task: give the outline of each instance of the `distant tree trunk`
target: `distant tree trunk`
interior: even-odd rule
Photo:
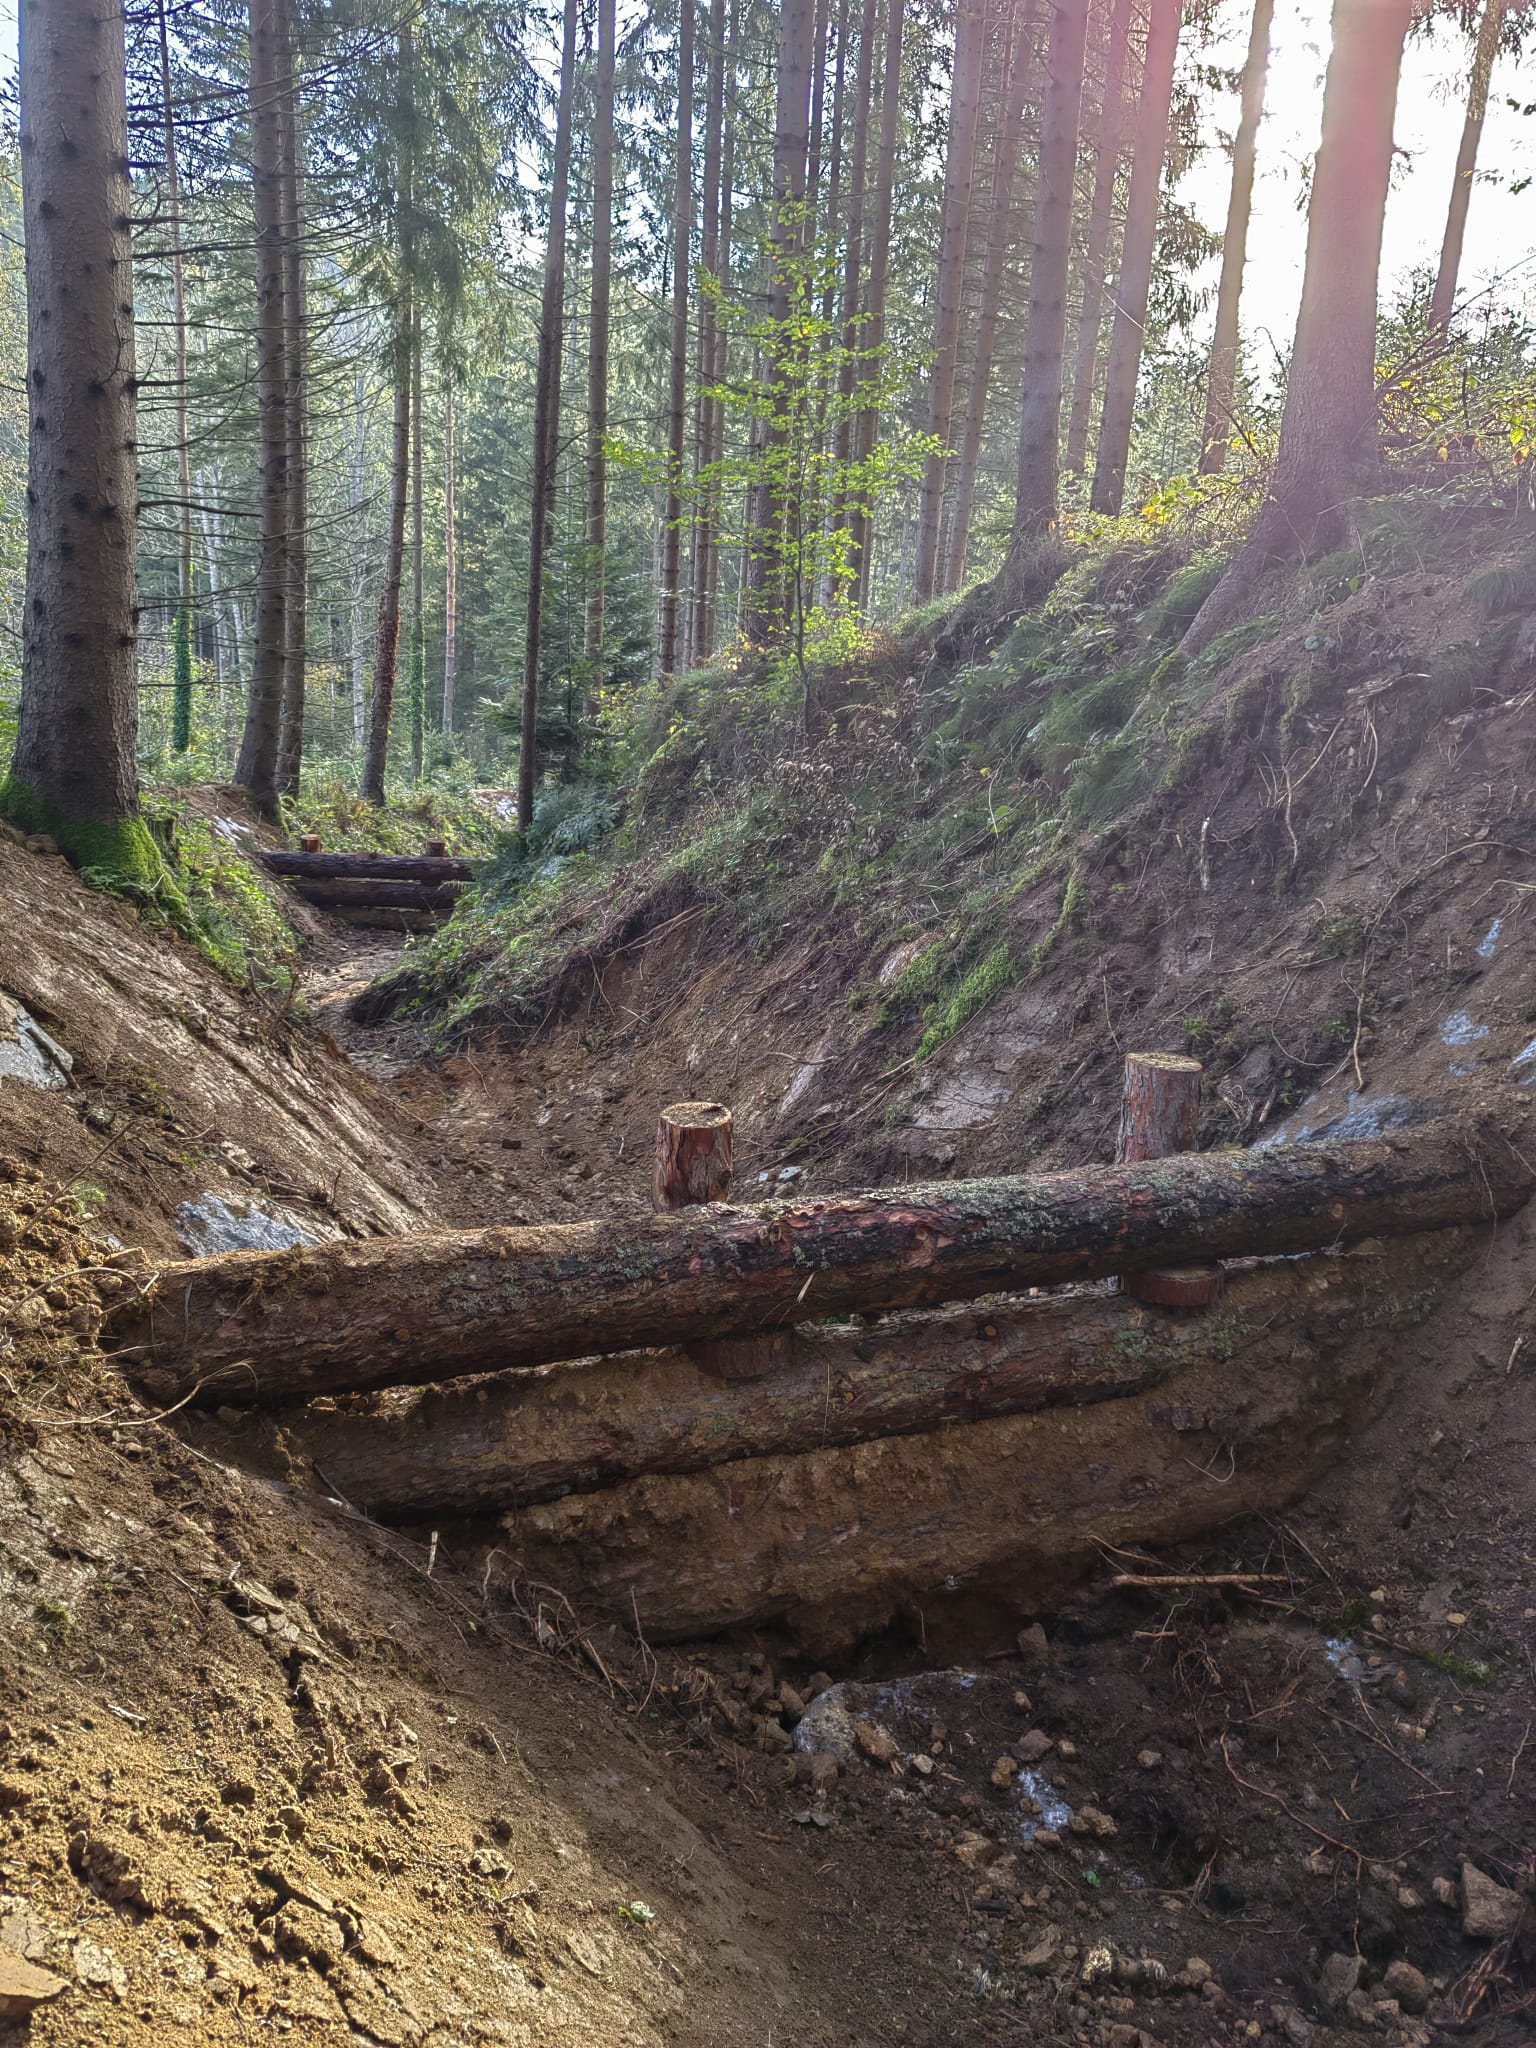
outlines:
[[[1240,119],[1233,145],[1232,180],[1223,246],[1216,319],[1210,362],[1200,472],[1214,475],[1224,469],[1233,425],[1240,346],[1239,312],[1252,202],[1258,134],[1263,115],[1274,0],[1255,0],[1248,51],[1242,78]]]
[[[939,451],[927,456],[920,491],[914,571],[915,596],[919,605],[932,598],[938,579],[940,536],[952,425],[975,161],[986,24],[984,0],[959,0],[939,248],[927,429],[939,441]]]
[[[782,0],[778,57],[774,165],[774,209],[767,311],[771,332],[765,375],[771,391],[760,440],[759,473],[749,493],[746,631],[759,638],[786,623],[789,593],[784,556],[784,529],[788,507],[782,485],[774,480],[773,468],[788,440],[793,396],[778,389],[788,364],[784,328],[790,308],[788,271],[802,242],[804,224],[801,217],[806,195],[813,31],[813,0]]]
[[[294,796],[300,786],[304,732],[307,655],[308,514],[307,507],[307,261],[304,240],[305,229],[303,147],[291,5],[283,0],[282,92],[279,104],[284,171],[284,209],[287,225],[284,254],[284,305],[286,336],[288,463],[288,586],[285,605],[284,684],[277,777],[280,794]]]
[[[365,748],[368,712],[365,668],[365,605],[367,586],[365,513],[367,508],[366,477],[367,431],[366,378],[361,363],[354,371],[352,417],[346,433],[349,504],[354,542],[351,590],[350,656],[354,741],[360,752]]]
[[[383,805],[397,674],[410,460],[412,336],[413,313],[408,289],[396,311],[393,356],[394,391],[389,499],[383,571],[378,608],[367,738],[360,792],[364,801]],[[401,31],[402,39],[410,37],[409,25]]]
[[[411,377],[411,418],[412,526],[411,549],[412,597],[409,693],[411,769],[413,782],[420,782],[424,764],[425,700],[425,654],[422,379],[423,371],[423,331],[419,308],[413,323]]]
[[[851,403],[857,383],[860,303],[874,53],[878,19],[877,0],[862,0],[855,82],[852,145],[848,171],[838,381],[838,405],[833,437],[834,473],[838,479],[839,499],[832,512],[835,532],[849,532],[853,513],[846,487],[846,472],[854,450],[854,417]]]
[[[454,732],[457,677],[457,564],[454,378],[451,369],[444,376],[444,626],[444,658],[442,712],[442,729],[446,735]]]
[[[75,858],[111,857],[137,834],[136,709],[136,475],[135,372],[123,13],[88,0],[24,0],[20,10],[20,133],[27,279],[29,420],[28,553],[22,633],[22,691],[13,763],[0,800],[9,815],[34,829],[55,832]]]
[[[1374,375],[1380,254],[1393,151],[1393,129],[1403,48],[1415,0],[1334,0],[1332,53],[1324,92],[1321,142],[1313,173],[1302,300],[1290,362],[1278,452],[1269,491],[1248,539],[1192,624],[1183,646],[1197,654],[1241,615],[1257,580],[1276,562],[1340,548],[1353,535],[1352,499],[1374,479],[1378,463]]]
[[[681,580],[683,503],[682,490],[686,427],[686,394],[690,336],[689,293],[692,250],[693,196],[692,166],[695,0],[681,0],[678,57],[679,71],[675,143],[671,331],[668,395],[668,477],[662,541],[662,583],[659,606],[658,665],[662,675],[675,674],[679,665],[679,629],[682,616]]]
[[[530,514],[528,588],[522,697],[517,819],[520,832],[531,827],[537,779],[537,735],[545,564],[551,537],[558,433],[567,226],[577,15],[580,0],[565,0],[558,107],[538,344],[533,435],[533,488]]]
[[[594,700],[604,681],[607,480],[606,439],[608,429],[612,227],[614,160],[615,44],[615,0],[597,0],[597,39],[594,102],[592,228],[587,409],[587,590],[584,643],[588,698]]]
[[[1136,139],[1101,419],[1091,504],[1095,512],[1118,515],[1123,502],[1149,298],[1163,173],[1166,160],[1174,69],[1182,20],[1183,0],[1151,0]]]
[[[870,219],[870,266],[865,313],[859,349],[868,366],[877,366],[885,341],[894,181],[900,126],[900,90],[905,0],[889,0],[885,37],[881,107],[881,128]],[[862,497],[853,509],[849,555],[858,605],[867,607],[870,587],[873,526],[870,505]],[[880,420],[878,403],[871,397],[858,412],[854,440],[856,463],[867,464],[879,443]]]
[[[1061,412],[1075,177],[1085,58],[1088,0],[1053,0],[1046,59],[1047,83],[1041,131],[1028,306],[1012,558],[1018,571],[1035,541],[1054,532],[1058,518]]]
[[[806,181],[807,216],[802,234],[807,244],[815,233],[820,214],[820,192],[822,165],[822,134],[825,105],[826,59],[829,36],[829,0],[815,0],[815,13],[812,34],[812,57]]]
[[[1080,317],[1077,333],[1071,407],[1066,441],[1065,468],[1080,476],[1086,465],[1091,416],[1097,381],[1108,258],[1124,140],[1124,80],[1130,20],[1130,0],[1113,0],[1104,49],[1104,77],[1100,104],[1092,199],[1083,256]]]
[[[1034,55],[1032,28],[1025,14],[1025,0],[1017,0],[1005,61],[1004,100],[999,119],[980,298],[960,444],[944,588],[952,592],[963,584],[1007,256],[1015,241],[1015,192],[1024,106]]]
[[[187,324],[180,184],[165,0],[158,0],[157,17],[162,92],[168,230],[171,246],[172,310],[175,370],[174,425],[180,493],[177,608],[173,631],[173,750],[184,754],[191,744],[193,702],[193,539],[192,478],[189,430]]]
[[[1508,0],[1486,0],[1474,49],[1466,112],[1437,274],[1430,305],[1430,324],[1443,330],[1448,328],[1453,311],[1471,192],[1489,96],[1490,85]]]
[[[717,401],[709,395],[718,383],[717,355],[723,332],[715,297],[720,281],[721,197],[727,27],[726,0],[711,0],[707,66],[700,264],[701,279],[708,280],[701,293],[699,328],[699,391],[696,410],[696,471],[702,478],[718,458],[715,451]],[[706,479],[700,486],[695,538],[691,658],[696,665],[707,661],[714,651],[714,594],[717,555],[718,485]]]
[[[260,520],[255,611],[255,647],[244,731],[234,777],[263,815],[275,818],[278,806],[278,757],[286,662],[286,618],[288,591],[289,464],[287,335],[285,303],[285,218],[281,123],[282,0],[250,0],[250,118],[257,275],[256,328],[260,463]]]

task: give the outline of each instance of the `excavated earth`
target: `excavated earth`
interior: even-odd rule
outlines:
[[[72,1065],[32,1046],[30,1079],[0,1065],[0,1430],[0,2044],[306,2041],[406,2044],[1057,2044],[1095,2048],[1466,2041],[1512,2048],[1536,2038],[1536,1367],[1530,1213],[1490,1229],[1429,1320],[1376,1346],[1358,1384],[1341,1384],[1310,1491],[1254,1514],[1236,1447],[1198,1445],[1213,1532],[1145,1553],[1116,1535],[1075,1584],[937,1582],[823,1641],[772,1626],[659,1648],[540,1579],[505,1530],[377,1527],[346,1507],[282,1421],[144,1412],[92,1348],[98,1302],[178,1251],[187,1206],[323,1234],[636,1211],[657,1106],[707,1092],[739,1105],[741,1178],[798,1168],[802,1188],[1106,1155],[1120,1043],[1187,1043],[1180,1020],[1237,1016],[1253,1026],[1222,1072],[1220,1140],[1391,1118],[1393,1100],[1453,1098],[1464,1074],[1520,1082],[1532,988],[1521,830],[1536,764],[1522,711],[1506,709],[1411,770],[1373,830],[1316,865],[1314,905],[1143,856],[1098,926],[894,1085],[838,1021],[858,962],[822,933],[760,965],[658,902],[652,941],[590,964],[587,990],[527,1045],[479,1043],[444,1063],[397,1025],[364,1031],[343,1008],[384,959],[330,935],[315,951],[314,1003],[337,1040],[226,986],[183,950],[82,889],[62,865],[0,840],[0,990]],[[1319,917],[1370,920],[1387,904],[1393,944],[1353,967],[1317,946]],[[1317,1063],[1287,1124],[1275,1110],[1298,1047]],[[1353,1044],[1318,1033],[1370,974]],[[973,1485],[959,1429],[943,1439],[957,1495]]]

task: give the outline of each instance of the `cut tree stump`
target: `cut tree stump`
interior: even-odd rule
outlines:
[[[1159,1052],[1127,1054],[1116,1159],[1122,1162],[1144,1161],[1192,1151],[1197,1147],[1203,1072],[1202,1063],[1185,1055]],[[1207,1262],[1174,1268],[1160,1267],[1120,1276],[1121,1290],[1136,1298],[1170,1308],[1206,1307],[1216,1299],[1222,1285],[1220,1265]]]
[[[355,1507],[386,1518],[478,1514],[613,1486],[648,1474],[693,1472],[735,1461],[944,1429],[996,1416],[1061,1407],[1083,1408],[1146,1391],[1197,1365],[1226,1362],[1241,1379],[1282,1365],[1297,1345],[1338,1340],[1378,1305],[1390,1316],[1409,1312],[1402,1298],[1380,1305],[1371,1291],[1397,1276],[1386,1255],[1277,1261],[1238,1270],[1219,1316],[1169,1316],[1120,1295],[1086,1292],[886,1316],[863,1328],[819,1326],[730,1341],[725,1348],[772,1347],[769,1374],[724,1385],[705,1382],[694,1368],[696,1347],[615,1356],[436,1388],[357,1409],[313,1409],[288,1425],[290,1441],[309,1455],[326,1485]],[[1453,1262],[1475,1256],[1470,1238],[1462,1245],[1426,1239],[1424,1289]]]
[[[691,1101],[672,1104],[660,1113],[656,1137],[652,1193],[652,1207],[660,1213],[727,1200],[732,1182],[733,1118],[729,1107],[715,1102]]]
[[[1530,1106],[1517,1089],[1488,1095],[1483,1116],[1444,1119],[1370,1140],[1266,1148],[727,1209],[712,1205],[649,1218],[452,1231],[169,1263],[136,1295],[109,1308],[103,1340],[154,1399],[278,1405],[327,1393],[535,1365],[641,1346],[747,1335],[850,1311],[929,1304],[1210,1258],[1309,1251],[1368,1235],[1403,1235],[1511,1214],[1530,1197],[1534,1174],[1517,1142]]]

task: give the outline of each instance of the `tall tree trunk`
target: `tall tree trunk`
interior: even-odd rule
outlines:
[[[528,590],[522,696],[517,821],[520,832],[531,827],[537,779],[537,737],[545,566],[552,533],[564,310],[565,265],[578,0],[565,0],[558,107],[538,344],[533,435],[533,484],[530,514]]]
[[[820,361],[817,374],[815,447],[819,456],[828,450],[827,430],[833,384],[831,354],[836,320],[839,282],[832,257],[843,231],[847,74],[847,62],[852,0],[838,0],[837,18],[830,32],[835,39],[829,173],[826,203],[821,215],[819,234],[822,264],[819,310],[821,330],[817,345]],[[818,464],[814,500],[809,512],[810,529],[818,535],[818,575],[814,602],[822,607],[830,604],[835,590],[827,569],[823,540],[834,509],[823,499],[828,473]]]
[[[1472,186],[1490,90],[1490,85],[1508,0],[1486,0],[1474,49],[1467,105],[1438,270],[1430,304],[1430,324],[1443,330],[1448,327],[1453,311]]]
[[[181,505],[179,509],[177,608],[173,632],[174,687],[173,706],[173,750],[184,754],[191,744],[193,701],[193,523],[189,414],[187,320],[181,195],[165,0],[158,0],[157,17],[162,94],[168,225],[171,247],[172,308],[175,376],[174,426]]]
[[[1166,161],[1173,80],[1184,0],[1151,0],[1136,140],[1101,419],[1091,504],[1096,513],[1119,514],[1123,501],[1150,291],[1163,172]]]
[[[1200,464],[1201,473],[1214,474],[1224,470],[1233,423],[1240,349],[1239,313],[1252,203],[1258,133],[1263,116],[1274,0],[1255,0],[1248,50],[1242,77],[1240,117],[1233,148],[1232,182],[1224,237],[1216,319],[1210,362]]]
[[[264,816],[275,817],[278,805],[278,756],[286,661],[286,618],[288,593],[289,465],[287,336],[282,131],[282,0],[250,0],[250,118],[257,275],[256,337],[260,459],[260,521],[255,611],[255,646],[245,724],[234,777]]]
[[[360,362],[354,373],[352,417],[346,436],[349,501],[353,539],[350,656],[354,741],[360,752],[365,748],[368,718],[365,660],[365,603],[367,592],[366,509],[367,399],[365,371]]]
[[[1086,465],[1092,407],[1096,389],[1108,258],[1123,147],[1125,62],[1129,37],[1130,0],[1113,0],[1104,49],[1104,78],[1100,105],[1092,200],[1083,257],[1081,300],[1065,458],[1066,470],[1080,476]]]
[[[281,795],[293,796],[300,786],[304,732],[307,655],[308,514],[307,499],[307,275],[303,167],[304,139],[299,104],[291,0],[283,0],[284,32],[282,95],[280,104],[287,233],[284,252],[288,455],[288,585],[285,608],[285,667],[277,779]]]
[[[829,0],[815,0],[815,12],[812,36],[812,68],[807,150],[806,198],[808,211],[802,234],[803,241],[807,247],[817,232],[820,210],[820,192],[822,165],[822,135],[825,104],[826,66],[829,25]]]
[[[867,371],[861,381],[868,392],[871,369],[876,377],[885,339],[894,181],[900,126],[900,101],[904,0],[889,0],[886,24],[881,105],[881,127],[870,219],[870,264],[865,315],[859,344]],[[853,507],[848,558],[858,605],[867,606],[870,586],[873,525],[868,499],[861,496]],[[871,395],[860,408],[854,434],[855,463],[868,464],[879,442],[880,422],[878,403]]]
[[[692,252],[693,196],[692,170],[695,0],[681,0],[674,182],[671,328],[668,395],[668,478],[662,542],[662,578],[659,607],[658,666],[663,675],[675,674],[679,665],[679,628],[682,615],[681,564],[682,490],[686,427],[686,397],[689,348],[689,292]]]
[[[932,598],[938,579],[940,533],[952,426],[979,114],[986,21],[985,0],[959,0],[935,302],[933,360],[929,373],[928,431],[940,444],[926,459],[920,493],[914,573],[915,596],[919,605]]]
[[[985,258],[956,475],[955,496],[943,588],[953,591],[963,584],[1007,257],[1015,242],[1015,196],[1024,104],[1034,60],[1033,30],[1026,11],[1027,0],[1016,0],[1005,62],[1002,110],[999,119],[988,220]]]
[[[22,636],[22,690],[14,758],[0,801],[17,821],[57,834],[65,850],[88,863],[117,864],[148,836],[137,822],[135,372],[123,13],[88,0],[24,0],[20,12],[20,134],[27,278],[29,423],[28,554]]]
[[[587,592],[584,649],[589,697],[595,698],[604,681],[606,507],[607,493],[606,437],[608,429],[615,76],[615,0],[597,0],[597,40],[593,147],[593,207],[587,415]]]
[[[390,485],[382,578],[377,617],[368,728],[360,791],[363,801],[383,805],[397,677],[407,504],[409,496],[413,311],[408,285],[396,310],[393,352],[393,408]],[[410,36],[409,24],[401,30],[402,40]]]
[[[787,625],[791,598],[785,551],[785,521],[791,511],[781,479],[775,474],[789,440],[791,411],[798,395],[783,388],[792,368],[786,327],[790,310],[789,274],[802,242],[804,225],[801,216],[806,194],[813,32],[813,0],[782,0],[778,57],[774,165],[774,218],[769,258],[767,314],[770,330],[765,376],[770,390],[760,440],[758,472],[749,493],[747,564],[749,595],[744,628],[756,638]]]
[[[847,472],[854,453],[856,422],[852,403],[857,385],[861,286],[863,277],[864,233],[868,178],[868,152],[874,58],[878,19],[877,0],[862,0],[854,94],[853,136],[847,179],[847,212],[842,283],[836,417],[833,435],[833,461],[839,496],[831,514],[836,532],[851,535],[854,508],[849,491]]]
[[[1059,506],[1060,431],[1074,189],[1085,59],[1088,0],[1053,0],[1046,59],[1047,81],[1040,142],[1026,334],[1013,549],[1015,568],[1021,569],[1033,544],[1056,529]]]
[[[409,690],[411,765],[413,783],[420,781],[424,763],[425,702],[424,528],[423,511],[423,330],[419,307],[413,324],[411,378],[412,537],[411,542],[412,586],[411,644]]]
[[[1415,0],[1334,0],[1332,50],[1324,92],[1321,140],[1310,193],[1306,266],[1274,473],[1249,538],[1198,614],[1182,645],[1197,654],[1241,615],[1258,578],[1277,562],[1328,551],[1347,543],[1354,530],[1352,500],[1373,481],[1379,461],[1374,378],[1379,268],[1402,53]]]
[[[696,665],[707,661],[714,651],[714,596],[718,542],[719,484],[707,475],[718,458],[715,448],[718,401],[709,394],[718,384],[717,354],[724,334],[714,293],[720,290],[721,199],[727,29],[726,0],[711,0],[706,93],[700,267],[704,285],[700,303],[699,384],[696,425],[696,470],[702,478],[695,538],[691,659]]]
[[[454,732],[457,677],[457,562],[454,376],[449,369],[444,376],[444,625],[444,657],[442,711],[442,730],[446,735]]]

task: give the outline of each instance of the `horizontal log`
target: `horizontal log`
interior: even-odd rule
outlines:
[[[467,882],[473,880],[473,868],[465,861],[453,858],[364,854],[309,853],[268,850],[258,854],[263,866],[277,876],[311,879],[342,878],[429,882],[434,883]]]
[[[403,932],[429,934],[438,930],[443,922],[442,914],[408,910],[353,906],[332,908],[326,914],[339,922],[355,928],[381,930],[399,934]]]
[[[869,1327],[809,1326],[757,1339],[770,1353],[766,1376],[722,1383],[679,1349],[661,1349],[485,1378],[341,1409],[311,1408],[289,1433],[344,1500],[376,1514],[478,1513],[607,1486],[649,1472],[692,1472],[730,1459],[823,1447],[1059,1404],[1084,1404],[1136,1391],[1229,1338],[1223,1319],[1177,1317],[1106,1294],[1075,1294],[887,1315]],[[1298,1275],[1310,1260],[1281,1269]]]
[[[105,1339],[155,1398],[279,1404],[338,1390],[411,1383],[812,1321],[851,1310],[928,1304],[1207,1258],[1310,1251],[1363,1235],[1410,1233],[1509,1214],[1530,1196],[1533,1173],[1493,1115],[1477,1120],[1445,1119],[1368,1141],[1258,1149],[738,1208],[697,1209],[633,1220],[455,1231],[176,1263],[109,1317]]]
[[[1234,1273],[1224,1302],[1191,1325],[1210,1333],[1177,1370],[1125,1398],[1004,1416],[921,1434],[719,1464],[702,1473],[641,1476],[612,1489],[521,1508],[503,1516],[498,1546],[520,1575],[563,1590],[585,1613],[611,1617],[653,1641],[692,1639],[736,1626],[787,1628],[818,1659],[898,1622],[937,1659],[1011,1647],[1015,1631],[1087,1574],[1104,1572],[1105,1545],[1135,1548],[1191,1540],[1246,1514],[1275,1511],[1297,1497],[1342,1455],[1381,1375],[1401,1356],[1404,1331],[1433,1311],[1441,1287],[1486,1250],[1485,1233],[1467,1230],[1368,1246],[1342,1257],[1268,1263]],[[1125,1302],[1126,1313],[1156,1319],[1160,1312]]]
[[[426,914],[443,915],[451,913],[457,903],[465,885],[358,879],[325,878],[313,881],[301,879],[292,883],[298,894],[312,906],[330,908],[389,908],[413,910]]]

